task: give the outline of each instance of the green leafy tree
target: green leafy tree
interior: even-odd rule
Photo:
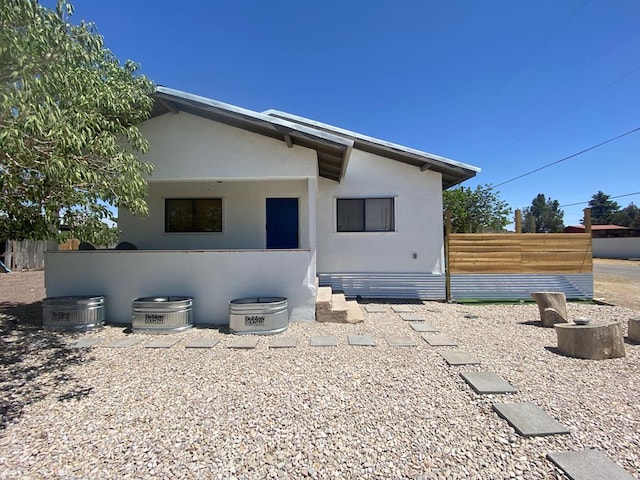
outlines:
[[[564,230],[563,218],[564,214],[563,210],[559,208],[558,200],[546,199],[544,194],[538,194],[532,201],[531,206],[524,209],[523,214],[523,223],[522,230],[526,233],[558,233]]]
[[[444,211],[451,210],[452,232],[457,233],[501,232],[510,221],[509,217],[512,211],[508,204],[499,198],[499,192],[495,191],[491,185],[478,185],[474,190],[468,187],[461,186],[443,191],[443,205]]]
[[[640,209],[633,203],[631,203],[626,207],[613,214],[611,219],[612,223],[616,225],[636,228],[640,228]]]
[[[592,224],[606,225],[612,223],[613,217],[620,209],[620,207],[618,203],[610,199],[610,195],[606,194],[599,190],[596,194],[594,194],[588,204],[591,209],[591,220]]]
[[[0,5],[0,238],[49,238],[57,236],[61,225],[66,225],[83,240],[98,243],[108,227],[102,220],[110,217],[113,206],[126,208],[135,214],[147,214],[145,175],[151,173],[152,166],[138,159],[137,154],[147,152],[148,145],[136,125],[148,118],[152,105],[153,82],[138,74],[138,66],[129,60],[123,64],[108,50],[91,23],[71,24],[72,5],[59,0],[55,11],[40,5],[37,0],[3,0]]]

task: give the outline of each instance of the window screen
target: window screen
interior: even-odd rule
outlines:
[[[222,232],[222,198],[208,198],[206,199],[165,199],[165,232]]]
[[[395,231],[394,214],[394,198],[361,198],[357,199],[337,199],[337,232],[362,232],[391,231]]]

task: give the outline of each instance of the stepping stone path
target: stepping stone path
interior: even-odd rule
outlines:
[[[270,342],[269,348],[294,348],[297,346],[298,338],[296,337],[276,337]]]
[[[422,336],[424,340],[432,346],[456,346],[459,344],[455,340],[443,335],[430,335],[425,333]]]
[[[413,308],[408,306],[400,305],[395,305],[393,306],[392,307],[393,311],[397,313],[409,313],[413,312]]]
[[[356,346],[376,346],[375,340],[369,335],[348,335],[348,341],[349,345]]]
[[[476,393],[481,394],[514,393],[518,390],[512,386],[501,377],[494,373],[490,372],[461,372],[460,375],[472,388]]]
[[[367,305],[366,304],[365,309],[368,313],[381,313],[386,312],[386,308],[384,306],[376,305]]]
[[[257,347],[259,339],[255,337],[241,337],[232,341],[228,346],[228,348],[235,349],[253,349]]]
[[[217,345],[220,341],[220,339],[214,338],[196,338],[190,340],[185,344],[185,348],[202,349],[212,348]]]
[[[142,341],[141,338],[130,337],[126,337],[111,342],[103,346],[109,348],[127,348],[132,346]]]
[[[69,343],[65,347],[74,349],[77,348],[87,348],[91,347],[104,340],[100,337],[85,337]]]
[[[525,437],[538,436],[544,436],[558,434],[570,434],[569,430],[546,413],[537,406],[528,402],[526,403],[511,403],[493,404],[493,408],[496,413],[503,418],[521,435]]]
[[[414,331],[419,332],[439,332],[439,329],[430,324],[426,323],[422,323],[414,322],[409,324]]]
[[[330,335],[319,335],[310,337],[310,345],[316,347],[337,346],[337,337]]]
[[[480,361],[476,357],[469,353],[462,351],[451,351],[440,351],[438,352],[445,360],[450,366],[465,365],[473,365],[480,364]]]
[[[164,348],[162,349],[170,348],[174,345],[180,341],[180,339],[174,338],[168,337],[170,338],[159,338],[143,346],[146,348]]]
[[[408,321],[423,321],[427,320],[425,316],[418,314],[414,313],[410,312],[412,313],[400,313],[400,316],[403,320]]]
[[[418,345],[409,337],[391,336],[386,336],[385,338],[389,346],[394,347],[414,347]]]
[[[556,465],[572,480],[592,480],[596,479],[619,480],[633,480],[634,477],[600,451],[593,449],[588,450],[571,452],[559,452],[547,454],[547,458]]]

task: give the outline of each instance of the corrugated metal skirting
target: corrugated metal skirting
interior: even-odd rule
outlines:
[[[347,297],[380,298],[399,298],[429,300],[445,300],[445,274],[415,273],[323,273],[318,276],[320,286],[330,286],[336,291],[343,291]]]
[[[564,292],[568,299],[593,299],[593,273],[588,274],[451,274],[451,294],[453,300],[518,300],[522,299],[531,300],[530,293],[540,291],[551,291]]]

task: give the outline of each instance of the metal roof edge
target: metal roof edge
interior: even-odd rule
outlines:
[[[193,102],[212,107],[231,113],[267,122],[275,126],[283,127],[309,135],[316,137],[320,139],[335,143],[349,149],[353,147],[354,141],[341,135],[334,134],[284,119],[275,117],[251,110],[214,100],[209,98],[162,86],[157,86],[154,95],[158,93],[171,97]]]
[[[338,134],[353,138],[368,143],[377,145],[423,158],[427,161],[434,161],[456,168],[468,170],[475,173],[479,173],[481,168],[427,152],[419,150],[365,135],[338,127],[274,109],[270,109],[263,112],[263,114],[279,118],[287,119],[314,127],[330,130]]]

